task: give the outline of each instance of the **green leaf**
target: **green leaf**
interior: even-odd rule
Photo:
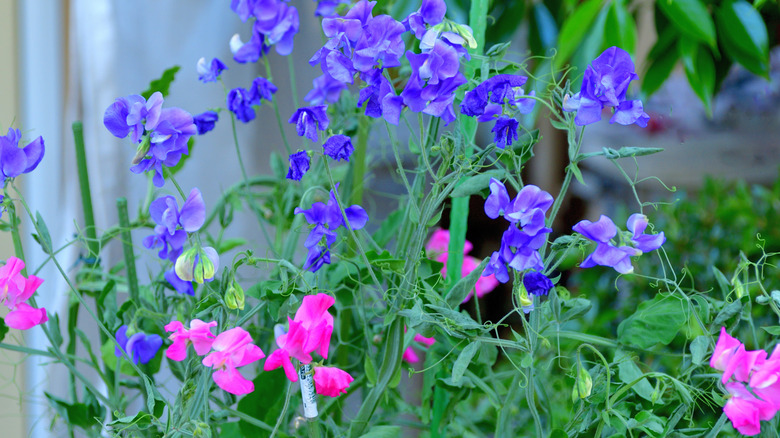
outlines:
[[[60,329],[59,318],[58,314],[54,313],[49,316],[49,320],[47,324],[50,332],[51,342],[53,348],[59,348],[63,345],[63,340]]]
[[[480,264],[480,265],[473,270],[466,276],[461,278],[452,288],[446,296],[446,302],[453,307],[460,305],[469,293],[474,290],[475,286],[486,266],[490,258],[485,258]]]
[[[711,117],[712,113],[712,98],[714,94],[715,80],[715,68],[712,56],[707,48],[688,39],[681,39],[678,45],[680,55],[687,78],[693,90],[703,103],[708,115]]]
[[[221,241],[219,246],[216,251],[221,254],[235,248],[247,244],[246,240],[242,238],[229,238]]]
[[[762,327],[763,330],[772,335],[779,336],[780,334],[780,326],[770,326],[768,327]]]
[[[715,327],[719,327],[725,324],[729,320],[733,317],[741,313],[743,306],[742,300],[735,300],[722,308],[718,313],[710,326]]]
[[[642,92],[647,96],[651,95],[657,91],[670,75],[679,58],[679,52],[676,50],[667,50],[660,51],[658,56],[650,59],[648,66],[643,78],[641,88]],[[660,41],[655,46],[657,48]],[[670,31],[669,34],[675,34]]]
[[[605,28],[605,39],[604,44],[606,47],[617,46],[631,53],[635,52],[637,34],[635,21],[629,12],[624,0],[616,0],[611,3],[607,17]]]
[[[716,11],[716,20],[719,36],[727,55],[734,61],[739,63],[751,72],[769,79],[769,44],[766,26],[759,12],[749,3],[743,0],[729,0],[722,4]]]
[[[558,40],[558,28],[555,19],[543,2],[535,2],[533,5],[533,13],[529,18],[529,42],[535,53],[546,54],[548,50],[555,48]]]
[[[255,391],[245,396],[239,401],[238,406],[239,411],[264,422],[271,425],[275,424],[284,404],[287,380],[282,369],[277,369],[272,371],[260,372],[253,382],[255,386]],[[259,437],[264,437],[271,436],[269,432],[251,424],[245,421],[240,421],[239,426],[244,436]]]
[[[554,63],[554,69],[557,71],[566,63],[589,32],[602,6],[602,0],[587,0],[578,6],[576,10],[564,21],[558,39],[559,44],[557,53]]]
[[[8,326],[4,323],[4,319],[0,317],[0,341],[2,341],[7,333],[9,332],[9,330]]]
[[[452,383],[456,385],[460,381],[480,346],[482,342],[477,341],[473,342],[470,342],[461,352],[453,365],[452,372]]]
[[[659,343],[666,345],[670,343],[687,321],[688,315],[685,302],[678,296],[671,294],[658,294],[652,300],[641,303],[633,314],[620,323],[618,327],[618,340],[623,344],[645,349]]]
[[[571,162],[566,168],[568,171],[572,172],[572,173],[576,179],[580,184],[585,185],[582,174],[580,170],[575,162]]]
[[[100,420],[104,417],[104,408],[96,403],[85,404],[83,403],[70,403],[44,391],[45,396],[54,410],[62,417],[65,423],[87,429],[94,425],[98,424]]]
[[[366,354],[364,358],[364,371],[367,378],[369,382],[369,386],[374,386],[377,381],[376,368],[370,355]]]
[[[396,438],[402,436],[400,426],[394,426],[382,425],[380,426],[374,426],[365,434],[361,435],[361,438]]]
[[[395,258],[386,250],[385,250],[378,254],[376,250],[370,250],[365,253],[367,258],[372,265],[379,268],[402,273],[405,265],[405,260]]]
[[[403,209],[399,209],[392,212],[382,223],[378,230],[374,233],[372,237],[379,247],[385,247],[392,239],[396,237],[401,224],[404,218],[405,212]]]
[[[709,346],[709,336],[705,335],[701,335],[696,337],[691,343],[689,348],[690,348],[692,358],[692,362],[696,365],[700,365],[704,363],[704,359],[707,354]]]
[[[630,384],[641,378],[644,374],[634,362],[632,357],[621,350],[616,350],[615,357],[615,361],[618,365],[618,376],[621,381],[626,384]],[[631,388],[637,395],[649,401],[652,401],[653,387],[646,378],[645,377],[633,384]]]
[[[170,84],[174,81],[176,73],[180,70],[180,66],[176,65],[164,71],[161,77],[158,79],[151,81],[148,89],[140,94],[146,99],[149,99],[153,93],[159,91],[163,97],[167,96],[169,93]]]
[[[470,177],[466,179],[452,191],[450,196],[453,198],[465,197],[470,196],[488,188],[490,179],[495,178],[500,180],[504,178],[506,171],[503,169],[494,169]]]
[[[659,0],[657,4],[661,10],[681,33],[694,39],[708,44],[711,48],[716,49],[716,37],[714,24],[705,4],[700,0]]]
[[[52,243],[49,231],[44,221],[39,212],[36,212],[36,227],[39,234],[33,236],[40,245],[45,254],[51,254],[52,250]]]

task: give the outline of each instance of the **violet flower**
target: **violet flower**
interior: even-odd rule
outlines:
[[[320,105],[326,103],[334,103],[338,101],[342,91],[348,89],[347,84],[337,80],[325,72],[324,74],[316,78],[312,81],[313,87],[303,99],[305,100],[313,105]]]
[[[649,222],[647,216],[637,213],[631,215],[627,221],[628,230],[632,232],[631,240],[637,248],[643,252],[649,252],[658,249],[665,243],[666,239],[663,231],[655,235],[651,235],[643,234]]]
[[[337,161],[343,160],[348,161],[354,150],[350,137],[345,135],[337,134],[328,138],[323,145],[324,154]]]
[[[336,15],[336,9],[340,4],[349,3],[349,0],[313,0],[317,2],[317,7],[315,12],[315,16],[327,17],[331,17]]]
[[[563,106],[564,111],[577,111],[575,118],[575,125],[582,126],[600,121],[603,108],[610,107],[615,110],[610,122],[625,125],[636,124],[641,127],[646,127],[649,117],[643,110],[642,102],[638,100],[630,101],[625,99],[630,82],[638,78],[633,62],[627,52],[614,46],[607,49],[600,55],[587,67],[583,77],[581,91],[573,96],[564,99]]]
[[[299,181],[310,168],[310,162],[308,154],[306,151],[299,151],[289,156],[289,169],[286,178],[292,180]]]
[[[202,135],[214,129],[215,125],[218,120],[218,114],[214,111],[207,111],[193,117],[193,121],[197,129],[198,135]]]
[[[0,179],[9,178],[13,178],[21,174],[30,172],[35,169],[43,157],[45,150],[44,140],[40,136],[22,148],[17,147],[21,138],[21,133],[18,129],[9,128],[6,136],[0,136]]]
[[[279,89],[271,82],[267,79],[262,77],[256,77],[253,81],[249,91],[251,98],[251,102],[254,104],[260,105],[262,99],[269,101],[273,100],[273,96]]]
[[[612,220],[605,215],[601,215],[599,221],[594,223],[587,220],[580,221],[573,228],[574,231],[579,233],[588,239],[597,243],[597,247],[580,265],[581,268],[588,268],[598,265],[611,267],[622,274],[633,273],[633,267],[631,263],[630,257],[641,255],[643,251],[627,246],[623,246],[617,247],[610,242],[617,234],[617,228]]]
[[[239,63],[257,62],[261,57],[269,52],[270,46],[266,44],[264,35],[263,35],[253,28],[252,36],[249,42],[243,43],[239,35],[235,34],[231,39],[229,45],[235,61]]]
[[[123,356],[123,352],[126,353],[135,364],[139,363],[144,364],[150,362],[162,345],[162,338],[157,334],[147,335],[142,332],[138,332],[127,338],[128,325],[122,325],[116,333],[116,339],[119,346],[115,346],[115,356],[119,358]]]
[[[552,282],[548,277],[541,273],[536,271],[531,271],[524,274],[523,279],[523,284],[526,290],[529,295],[547,295],[549,291],[553,286]]]
[[[213,58],[208,65],[204,57],[199,59],[197,66],[197,71],[199,76],[199,80],[204,83],[215,82],[220,77],[221,72],[229,68],[217,58]]]
[[[197,188],[193,188],[182,206],[180,211],[174,196],[164,196],[157,199],[150,204],[149,212],[156,225],[154,234],[144,239],[143,244],[147,249],[151,249],[162,246],[158,257],[175,261],[181,253],[188,234],[198,230],[205,221],[205,205],[201,193]]]
[[[329,125],[329,120],[326,113],[327,105],[318,105],[320,106],[302,107],[296,110],[288,121],[288,123],[296,123],[296,131],[299,136],[305,136],[314,142],[318,142],[318,130],[326,130]]]
[[[518,128],[519,124],[516,119],[502,116],[496,121],[494,126],[491,130],[494,134],[494,141],[497,147],[503,149],[507,146],[512,144],[518,137]]]
[[[231,90],[228,94],[227,99],[227,108],[236,115],[236,118],[244,123],[248,123],[256,117],[255,111],[252,106],[253,96],[250,92],[243,88],[239,87]]]

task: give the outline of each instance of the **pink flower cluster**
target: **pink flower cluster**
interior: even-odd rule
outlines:
[[[432,235],[425,247],[428,257],[436,261],[444,264],[441,273],[443,277],[446,277],[446,266],[447,264],[450,235],[449,230],[437,229]],[[477,281],[474,291],[469,292],[463,302],[469,301],[476,290],[477,297],[480,298],[494,289],[499,283],[493,274],[488,276],[480,277]],[[465,277],[480,265],[480,260],[472,256],[466,255],[471,251],[473,247],[472,243],[466,240],[464,246],[464,255],[461,276]]]
[[[776,346],[769,358],[764,350],[747,351],[742,343],[725,332],[725,327],[721,327],[721,332],[711,359],[710,366],[723,372],[722,381],[730,396],[724,408],[724,412],[732,422],[733,426],[743,435],[752,436],[760,433],[760,421],[770,420],[780,409],[780,345]]]
[[[293,382],[298,381],[298,374],[291,358],[295,358],[302,364],[310,364],[313,360],[311,353],[316,351],[323,359],[327,359],[334,322],[333,316],[327,311],[335,302],[335,298],[323,293],[304,297],[300,307],[292,319],[288,318],[288,328],[285,333],[283,326],[277,326],[276,344],[280,347],[265,360],[264,370],[269,371],[282,367],[288,379]],[[314,366],[314,377],[315,389],[318,394],[334,397],[347,392],[347,388],[354,379],[346,372],[335,367]]]
[[[250,334],[240,327],[229,329],[216,336],[211,332],[211,328],[217,325],[216,321],[206,323],[195,318],[190,324],[190,329],[186,329],[180,321],[173,321],[165,326],[165,330],[172,333],[169,337],[174,343],[166,350],[166,355],[170,360],[180,361],[185,360],[187,353],[187,346],[191,344],[199,356],[205,355],[211,351],[202,361],[203,366],[212,367],[216,370],[213,375],[214,382],[225,391],[238,395],[250,393],[254,390],[253,382],[244,378],[236,368],[247,365],[266,356],[259,347],[254,345]]]
[[[0,302],[9,308],[10,312],[6,316],[4,321],[7,326],[16,329],[25,330],[48,321],[45,308],[34,308],[26,302],[44,281],[32,274],[26,279],[21,273],[25,266],[24,261],[12,256],[7,261],[4,266],[0,267]]]

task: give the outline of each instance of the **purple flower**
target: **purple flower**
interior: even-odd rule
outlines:
[[[115,357],[122,357],[124,352],[129,356],[134,363],[146,364],[154,357],[161,346],[163,342],[161,337],[155,334],[151,335],[147,335],[142,332],[135,333],[128,339],[127,335],[128,325],[122,325],[116,333],[116,339],[119,346],[115,348]]]
[[[305,107],[298,108],[287,122],[290,123],[295,123],[297,134],[308,138],[314,142],[318,142],[318,130],[324,131],[329,126],[329,120],[326,113],[327,105],[317,105],[319,106]]]
[[[351,138],[345,135],[338,134],[330,137],[323,145],[324,154],[337,161],[343,160],[349,161],[349,158],[354,150],[354,148],[351,142]]]
[[[40,136],[22,148],[17,147],[21,138],[21,133],[18,129],[9,128],[6,136],[0,136],[0,177],[0,181],[5,178],[13,178],[23,173],[28,173],[35,169],[43,157],[45,150],[44,140]]]
[[[257,0],[253,9],[253,13],[257,19],[254,24],[254,31],[265,37],[265,44],[269,45],[275,45],[277,53],[283,56],[286,56],[292,53],[294,43],[293,39],[299,28],[299,18],[297,9],[279,0]]]
[[[374,70],[368,73],[361,73],[361,77],[368,85],[360,90],[357,106],[360,107],[366,102],[365,115],[375,118],[383,117],[387,122],[394,125],[398,125],[403,104],[403,98],[396,95],[393,86],[381,72],[380,70]]]
[[[497,147],[504,149],[507,145],[511,145],[518,137],[518,122],[516,119],[502,116],[496,121],[494,126],[491,131],[494,133],[494,141]]]
[[[299,151],[288,156],[290,165],[286,178],[289,179],[299,181],[310,168],[310,162],[308,154],[306,151]]]
[[[502,74],[493,76],[466,93],[461,104],[461,112],[467,116],[476,117],[482,115],[490,102],[500,105],[507,103],[514,104],[516,101],[517,90],[525,84],[527,80],[526,76],[506,74]]]
[[[312,90],[303,98],[305,100],[313,105],[319,105],[327,102],[334,103],[338,101],[342,91],[348,88],[346,84],[333,78],[333,77],[326,73],[312,80],[313,86]]]
[[[156,225],[154,234],[144,239],[143,243],[146,248],[151,249],[162,246],[158,257],[175,261],[181,253],[188,234],[197,231],[205,221],[205,206],[201,193],[197,188],[193,188],[179,212],[177,202],[173,196],[164,196],[157,199],[150,204],[149,212]]]
[[[605,215],[601,215],[599,221],[594,223],[587,220],[582,220],[573,227],[574,231],[579,233],[588,239],[597,243],[597,247],[580,265],[581,268],[588,268],[598,265],[611,267],[622,274],[633,273],[633,267],[631,263],[630,257],[641,255],[642,251],[636,249],[629,246],[623,246],[617,247],[610,242],[617,234],[617,228],[612,220]]]
[[[201,57],[197,64],[197,71],[199,75],[199,80],[205,83],[212,82],[216,82],[222,71],[228,69],[218,58],[213,58],[209,64],[207,65],[205,58]]]
[[[649,252],[658,249],[665,243],[666,239],[663,232],[655,235],[646,235],[644,232],[648,224],[648,217],[642,214],[637,213],[631,215],[627,222],[627,229],[632,232],[631,240],[638,249],[643,252]]]
[[[185,281],[180,279],[175,272],[176,271],[172,268],[163,274],[165,279],[178,293],[194,296],[194,289],[191,281]]]
[[[417,11],[412,13],[408,17],[403,23],[407,30],[410,30],[418,39],[422,39],[426,31],[426,24],[432,27],[442,22],[446,13],[447,8],[444,0],[423,0],[421,6]]]
[[[547,295],[549,291],[553,286],[552,282],[548,277],[541,273],[536,271],[531,271],[524,274],[523,279],[523,283],[529,295]]]
[[[252,107],[253,96],[250,92],[243,88],[239,87],[231,90],[228,94],[227,99],[227,106],[229,110],[235,114],[237,119],[245,123],[247,123],[256,117],[255,111]]]
[[[355,46],[353,60],[353,67],[359,71],[366,72],[374,68],[379,61],[382,68],[396,67],[400,65],[400,59],[404,53],[404,44],[402,36],[405,31],[404,25],[387,15],[380,15],[369,19],[364,26],[363,31]]]
[[[218,114],[213,111],[207,111],[193,117],[193,121],[197,129],[198,135],[202,135],[214,129],[215,125],[218,120]]]
[[[239,35],[235,34],[230,41],[230,49],[234,56],[234,60],[239,63],[257,62],[260,58],[270,50],[270,46],[265,43],[265,36],[260,33],[254,27],[253,30],[252,37],[248,43],[243,43]]]
[[[256,77],[253,81],[249,91],[251,98],[251,103],[254,104],[260,105],[262,100],[272,101],[273,96],[279,89],[271,82],[267,79],[262,77]]]
[[[333,17],[336,13],[336,8],[341,4],[350,2],[347,0],[313,0],[317,2],[317,8],[315,12],[315,16],[328,17]]]
[[[244,23],[251,15],[257,0],[231,0],[231,10],[238,14],[240,18]]]
[[[162,108],[163,98],[161,92],[154,92],[148,101],[139,95],[132,95],[125,97],[116,99],[114,103],[108,107],[104,114],[104,124],[109,131],[115,136],[119,138],[124,138],[131,134],[131,138],[134,144],[140,142],[144,131],[153,131],[160,119]]]
[[[492,219],[495,219],[504,214],[510,205],[510,199],[507,191],[503,183],[494,178],[491,178],[489,184],[490,194],[486,200],[484,206],[484,210],[487,216]]]
[[[564,99],[563,107],[564,111],[577,111],[575,118],[575,125],[582,126],[601,120],[602,110],[606,107],[611,107],[616,110],[609,122],[625,125],[635,124],[645,128],[650,117],[643,110],[641,100],[627,101],[626,95],[630,82],[638,78],[630,55],[622,49],[613,46],[607,49],[588,66],[584,74],[581,91],[573,96]]]

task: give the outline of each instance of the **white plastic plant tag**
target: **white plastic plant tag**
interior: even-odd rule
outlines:
[[[311,365],[307,364],[301,366],[298,371],[302,398],[304,411],[304,416],[309,419],[318,417],[318,413],[316,396],[313,378],[313,374],[311,372]]]

